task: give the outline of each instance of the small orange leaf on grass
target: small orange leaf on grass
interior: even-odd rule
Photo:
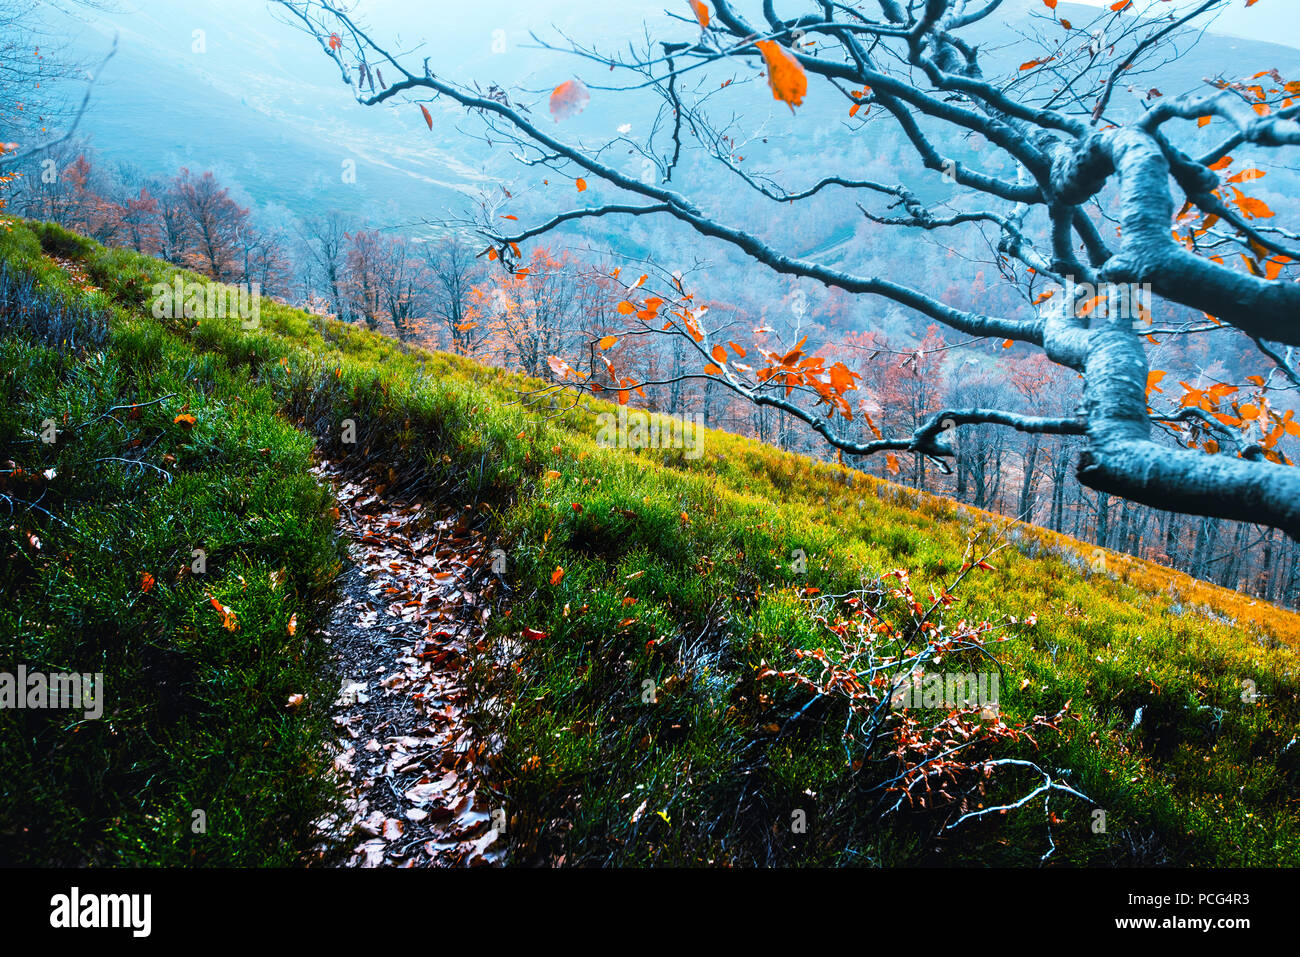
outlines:
[[[147,572],[143,572],[141,576],[141,589],[143,593],[149,593],[154,586],[155,582],[155,579],[153,575]]]
[[[286,628],[288,635],[292,637],[296,634],[297,624],[297,615],[295,611],[291,616],[287,624]]]
[[[196,418],[190,414],[184,413],[174,417],[174,424],[179,424],[186,428],[192,428],[196,422]]]
[[[550,576],[550,581],[552,585],[558,585],[564,577],[565,572],[563,568],[559,566],[557,566]]]
[[[209,602],[221,617],[223,627],[232,632],[237,630],[239,626],[237,617],[234,611],[227,606],[224,606],[218,599],[213,596],[209,595]]]

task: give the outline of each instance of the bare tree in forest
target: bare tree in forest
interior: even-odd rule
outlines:
[[[361,319],[370,329],[378,329],[382,316],[383,300],[379,276],[381,269],[382,239],[376,231],[360,230],[351,234],[348,243],[345,262],[344,279],[349,315],[355,319]]]
[[[334,315],[342,321],[351,321],[345,279],[348,243],[351,229],[347,217],[337,209],[310,216],[303,222],[300,233],[300,245],[305,254],[308,285],[322,293]]]
[[[198,176],[183,168],[173,183],[174,209],[181,217],[188,236],[185,252],[189,255],[191,265],[219,282],[233,282],[242,278],[243,265],[240,237],[249,229],[249,211],[238,205],[210,171]]]
[[[602,78],[598,89],[568,79],[550,94],[550,117],[528,94],[456,83],[434,63],[406,59],[329,0],[280,0],[279,9],[313,34],[362,104],[438,97],[461,104],[484,122],[485,134],[534,169],[602,185],[601,200],[559,212],[533,225],[481,224],[496,259],[513,271],[522,245],[566,225],[596,218],[673,220],[682,229],[731,245],[762,267],[903,308],[922,328],[934,322],[963,335],[1027,344],[1084,379],[1078,412],[1056,417],[980,407],[940,409],[912,432],[857,442],[846,428],[857,375],[794,344],[757,352],[748,363],[715,336],[687,289],[628,287],[627,333],[679,335],[692,351],[696,372],[751,402],[784,410],[848,455],[909,452],[944,460],[952,454],[943,422],[1085,438],[1076,475],[1098,494],[1216,518],[1266,523],[1300,538],[1300,476],[1278,447],[1282,436],[1300,434],[1300,423],[1279,407],[1279,391],[1300,385],[1288,348],[1300,346],[1300,285],[1291,278],[1300,243],[1249,190],[1251,170],[1237,168],[1234,152],[1288,151],[1300,144],[1293,80],[1265,72],[1254,78],[1219,77],[1196,92],[1161,94],[1159,68],[1175,46],[1180,55],[1228,0],[1184,0],[1158,5],[1159,18],[1143,19],[1126,3],[1103,8],[1093,22],[1067,24],[1048,3],[1028,16],[1027,35],[1038,29],[1041,45],[1019,63],[987,71],[976,36],[1002,6],[999,0],[695,2],[684,6],[680,26],[641,49],[614,54],[575,45],[567,49]],[[983,231],[1024,299],[1019,308],[986,312],[950,305],[926,289],[785,252],[788,235],[729,217],[718,191],[695,191],[678,170],[701,156],[729,171],[736,188],[773,201],[761,214],[770,218],[830,191],[842,195],[846,229],[863,216],[891,230]],[[734,154],[727,84],[763,72],[774,98],[794,111],[812,98],[843,104],[836,148],[819,151],[827,170],[766,170]],[[1189,391],[1180,405],[1150,393],[1161,372],[1148,367],[1144,324],[1178,305],[1206,314],[1258,347],[1258,380]],[[662,102],[648,139],[596,144],[567,135],[563,122],[596,96],[614,98],[631,87]],[[919,163],[895,184],[860,178],[857,160],[881,124],[893,124],[915,151]],[[656,175],[641,178],[612,164],[631,148],[647,159]],[[955,193],[940,209],[923,200],[942,179]],[[360,86],[376,66],[393,80],[380,90]],[[962,145],[969,136],[986,145],[977,156]],[[628,392],[646,383],[627,373]]]
[[[474,250],[459,238],[451,237],[440,241],[425,243],[421,248],[427,281],[427,315],[452,352],[468,356],[475,356],[490,334],[490,324],[480,321],[481,311],[475,301],[474,289],[486,279]]]
[[[377,235],[376,278],[383,308],[399,338],[405,341],[413,340],[424,331],[424,322],[418,311],[418,291],[424,283],[421,262],[410,239],[401,235],[389,237]]]
[[[350,312],[363,319],[370,328],[377,329],[386,318],[400,339],[410,340],[422,331],[422,317],[417,316],[417,293],[423,282],[420,262],[409,239],[402,236],[386,236],[377,230],[361,230],[351,234],[348,244],[344,274]]]

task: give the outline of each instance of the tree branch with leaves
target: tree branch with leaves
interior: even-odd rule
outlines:
[[[1034,50],[1017,65],[987,64],[981,45],[1003,4],[998,0],[685,2],[673,34],[615,54],[571,42],[543,44],[615,79],[590,87],[575,77],[540,95],[493,86],[487,93],[440,75],[437,64],[393,54],[348,11],[329,0],[278,0],[281,14],[315,37],[362,105],[414,100],[432,125],[426,102],[439,97],[467,109],[494,143],[508,143],[522,167],[575,183],[580,204],[597,181],[607,201],[575,206],[516,229],[481,222],[490,257],[513,273],[532,239],[599,219],[673,221],[679,229],[729,246],[759,267],[905,310],[923,331],[932,322],[969,336],[1024,344],[1082,377],[1082,397],[1073,416],[1038,416],[987,408],[948,409],[908,433],[862,441],[851,433],[859,374],[799,342],[766,349],[715,336],[699,295],[672,278],[656,289],[627,284],[622,335],[658,334],[684,340],[697,370],[747,402],[788,412],[845,455],[952,455],[943,422],[1086,438],[1076,472],[1083,485],[1158,508],[1270,525],[1300,539],[1300,477],[1281,447],[1300,427],[1284,403],[1296,384],[1290,349],[1300,345],[1300,284],[1293,280],[1297,243],[1262,200],[1248,194],[1255,171],[1234,169],[1233,151],[1284,155],[1300,144],[1300,85],[1267,70],[1247,78],[1211,77],[1205,89],[1167,97],[1155,85],[1126,99],[1118,94],[1157,78],[1174,51],[1184,56],[1206,24],[1231,1],[1163,2],[1147,17],[1132,4],[1112,4],[1086,25],[1062,20],[1050,0],[1033,13],[1023,42]],[[708,163],[759,202],[787,210],[818,197],[841,194],[843,218],[905,233],[979,230],[996,251],[1003,276],[1023,300],[1019,308],[986,312],[954,306],[934,291],[832,261],[796,255],[728,213],[724,202],[691,191],[680,171],[687,161]],[[775,100],[797,115],[815,100],[844,105],[829,157],[843,157],[850,170],[870,147],[871,133],[888,123],[917,156],[907,182],[879,183],[841,170],[812,176],[751,169],[734,147],[745,120],[725,115],[729,86],[763,77]],[[1259,346],[1259,383],[1219,383],[1215,394],[1189,386],[1177,409],[1199,407],[1206,417],[1180,418],[1151,406],[1162,371],[1149,368],[1149,323],[1184,310],[1205,314],[1207,329],[1231,329]],[[633,146],[628,134],[596,147],[563,126],[596,97],[643,102],[651,95],[661,104],[649,138],[634,145],[656,174],[637,178],[615,165],[613,145]],[[629,401],[650,382],[608,363],[618,401]],[[1151,302],[1135,313],[1113,307],[1115,290],[1149,289]],[[582,391],[603,389],[563,355],[551,364]],[[977,136],[992,152],[962,156],[961,143]],[[956,194],[942,203],[933,200],[936,173]],[[1199,146],[1207,126],[1224,134],[1209,150]]]

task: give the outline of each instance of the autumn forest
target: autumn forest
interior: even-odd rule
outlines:
[[[484,2],[447,29],[445,4],[237,0],[220,20],[205,0],[59,0],[40,10],[0,0],[0,643],[0,864],[54,868],[768,867],[1275,868],[1300,863],[1300,471],[1299,19],[1284,0],[639,0],[626,4]],[[50,927],[149,927],[144,897],[119,912],[73,888],[51,902]],[[1248,902],[1228,895],[1160,927],[1250,927]],[[1171,919],[1141,893],[1100,919]]]

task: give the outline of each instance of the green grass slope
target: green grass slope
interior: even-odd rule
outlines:
[[[990,743],[987,756],[1029,759],[1092,799],[1056,797],[952,827],[954,806],[937,799],[893,813],[884,786],[898,767],[885,743],[846,742],[843,707],[761,673],[808,666],[795,652],[828,648],[846,593],[901,567],[921,600],[959,574],[968,540],[1003,520],[723,433],[707,432],[699,459],[671,449],[632,451],[601,447],[594,401],[548,420],[518,402],[526,380],[452,356],[429,353],[264,300],[257,330],[227,319],[153,319],[150,290],[175,268],[42,226],[13,221],[0,236],[6,287],[0,336],[0,667],[104,672],[108,703],[101,721],[57,711],[0,711],[0,860],[84,863],[288,863],[312,844],[311,820],[338,806],[324,755],[333,680],[312,626],[322,619],[341,558],[329,496],[308,474],[313,446],[355,468],[376,469],[389,485],[472,508],[506,552],[509,598],[476,662],[482,728],[500,737],[490,782],[508,815],[511,860],[575,864],[1036,864],[1054,843],[1051,864],[1292,864],[1300,862],[1298,656],[1300,617],[1118,554],[1094,572],[1093,547],[1032,528],[1015,528],[990,569],[967,574],[945,619],[1003,622],[1001,712],[1011,726],[1069,708],[1058,729]],[[981,807],[1017,799],[1042,779],[1009,765],[981,785]],[[208,556],[204,574],[189,572],[194,548]],[[881,615],[905,624],[906,612],[890,600]],[[197,808],[206,812],[206,834],[188,827]],[[47,419],[61,429],[54,444],[40,440]],[[355,423],[357,443],[341,442],[345,419]]]

